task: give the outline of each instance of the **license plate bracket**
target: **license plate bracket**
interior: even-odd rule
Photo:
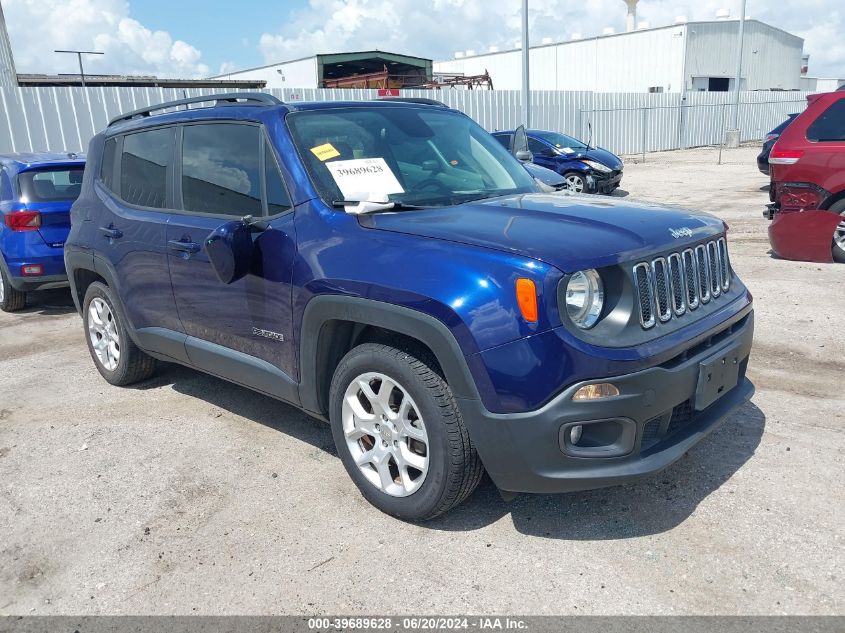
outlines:
[[[727,349],[723,349],[707,359],[699,363],[699,373],[697,386],[694,399],[694,410],[700,411],[708,407],[738,384],[740,361],[740,345],[735,345]]]

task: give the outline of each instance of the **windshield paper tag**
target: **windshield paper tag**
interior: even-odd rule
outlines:
[[[340,156],[340,152],[330,143],[325,143],[325,144],[314,147],[310,150],[319,160],[324,161],[335,157]]]
[[[404,193],[404,190],[383,158],[371,158],[369,159],[357,159],[331,162],[326,165],[344,197],[348,199],[364,194],[367,198],[399,193]]]

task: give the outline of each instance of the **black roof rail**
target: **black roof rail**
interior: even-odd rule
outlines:
[[[180,99],[142,108],[117,116],[109,121],[109,126],[122,121],[151,116],[152,112],[180,106],[187,106],[194,103],[215,102],[213,107],[229,105],[257,105],[270,106],[281,105],[285,103],[272,95],[264,93],[243,92],[241,93],[230,93],[216,94]]]
[[[440,101],[434,99],[413,97],[383,97],[376,99],[380,101],[392,101],[435,106],[440,107],[449,108],[450,106]]]

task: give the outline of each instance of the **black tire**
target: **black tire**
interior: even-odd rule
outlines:
[[[832,242],[832,252],[834,261],[840,263],[845,263],[845,250],[837,244],[834,235],[834,240]],[[844,199],[837,202],[830,207],[829,211],[839,214],[842,218],[842,222],[845,223],[845,199]],[[845,226],[841,229],[837,227],[836,231],[845,230]],[[843,227],[841,223],[839,227]]]
[[[26,293],[17,289],[13,288],[2,267],[0,265],[0,298],[0,310],[7,312],[13,312],[21,310],[26,306]]]
[[[364,497],[373,505],[387,514],[407,521],[424,521],[434,518],[461,503],[475,490],[483,474],[483,467],[463,422],[451,390],[445,380],[433,368],[436,364],[423,353],[409,353],[384,344],[368,343],[356,347],[343,358],[335,370],[330,389],[330,415],[332,431],[338,452],[348,473]],[[419,410],[427,436],[428,471],[419,487],[407,496],[392,496],[367,479],[353,458],[344,433],[342,415],[343,400],[347,389],[359,376],[369,372],[377,372],[393,380],[405,390]]]
[[[587,189],[587,182],[585,177],[578,173],[574,172],[569,172],[562,174],[567,181],[565,189],[573,192],[574,193],[580,193],[584,194],[589,193]]]
[[[94,282],[88,288],[85,294],[82,313],[85,337],[92,358],[96,367],[105,380],[115,386],[125,386],[145,380],[152,376],[156,368],[156,361],[138,348],[131,339],[128,334],[122,314],[116,307],[116,302],[112,297],[109,287],[99,282]],[[119,357],[114,368],[110,369],[105,366],[95,350],[90,329],[91,321],[91,304],[98,299],[103,301],[111,312],[107,321],[112,324],[118,340]]]

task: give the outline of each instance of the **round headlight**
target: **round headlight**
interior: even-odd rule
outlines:
[[[569,317],[576,326],[582,329],[588,329],[594,326],[598,320],[602,310],[604,297],[602,281],[597,271],[591,269],[584,271],[578,272],[571,276],[566,287],[566,308]]]

